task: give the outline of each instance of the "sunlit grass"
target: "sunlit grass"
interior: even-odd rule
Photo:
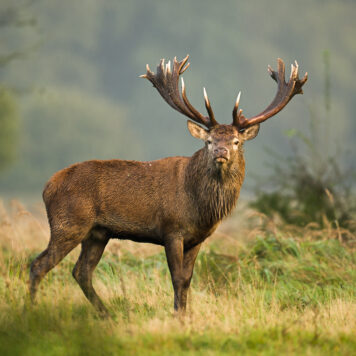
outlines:
[[[228,222],[224,230],[220,230],[202,250],[197,261],[190,294],[187,316],[182,320],[173,315],[173,295],[169,273],[162,248],[127,242],[111,242],[95,273],[95,287],[109,309],[112,319],[100,320],[70,274],[79,252],[75,250],[45,278],[40,286],[37,305],[29,306],[27,292],[28,267],[31,260],[46,246],[48,235],[46,225],[26,212],[19,204],[15,204],[12,215],[2,210],[0,233],[0,355],[59,355],[158,354],[267,354],[348,355],[356,353],[356,256],[352,239],[345,241],[330,239],[327,231],[317,233],[307,230],[286,231],[276,227],[235,232],[234,222]],[[249,231],[254,231],[246,238],[240,238]]]

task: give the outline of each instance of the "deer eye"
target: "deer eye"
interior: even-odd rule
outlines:
[[[239,141],[237,140],[233,141],[234,146],[235,145],[238,145]]]
[[[212,144],[212,141],[209,139],[206,141],[208,145]]]

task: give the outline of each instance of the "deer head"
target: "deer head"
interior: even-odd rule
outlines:
[[[187,55],[182,61],[178,62],[175,56],[172,69],[170,60],[165,66],[165,60],[161,59],[160,63],[157,67],[156,75],[152,72],[147,64],[146,66],[147,72],[139,77],[148,79],[158,91],[165,101],[173,108],[189,118],[188,123],[188,128],[193,137],[203,140],[207,151],[217,167],[222,167],[234,161],[238,155],[239,149],[246,140],[250,140],[256,137],[259,131],[260,123],[275,115],[285,107],[295,94],[303,94],[302,87],[307,80],[307,72],[301,80],[298,76],[298,66],[297,62],[291,65],[291,73],[288,83],[285,82],[285,68],[283,60],[278,58],[278,72],[273,71],[269,65],[268,70],[271,76],[278,84],[278,88],[275,97],[269,106],[259,114],[250,118],[246,118],[239,109],[241,91],[238,95],[232,112],[233,120],[232,124],[228,125],[218,123],[211,107],[205,88],[204,89],[204,98],[208,116],[205,116],[192,106],[187,97],[186,90],[183,78],[181,78],[182,91],[179,90],[179,76],[190,66],[187,62],[189,56]]]

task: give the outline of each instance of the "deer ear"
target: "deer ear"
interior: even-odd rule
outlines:
[[[208,132],[203,128],[197,124],[192,121],[188,120],[187,123],[188,128],[192,136],[196,138],[204,140],[207,138],[208,134]]]
[[[242,133],[242,137],[244,141],[250,140],[256,137],[259,131],[260,127],[259,123],[248,128]]]

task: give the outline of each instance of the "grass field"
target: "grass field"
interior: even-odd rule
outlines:
[[[319,230],[315,225],[300,229],[266,222],[263,216],[256,216],[247,224],[239,214],[229,219],[205,244],[197,260],[189,298],[188,314],[183,321],[173,316],[173,292],[164,254],[160,247],[123,241],[111,241],[95,273],[94,285],[110,310],[112,318],[108,320],[99,319],[70,274],[79,252],[75,250],[42,281],[38,296],[38,304],[32,307],[28,304],[27,293],[28,266],[32,259],[46,247],[49,233],[42,211],[31,215],[18,203],[14,202],[11,207],[0,211],[0,355],[193,355],[247,354],[252,355],[356,355],[356,252],[355,235],[330,228]]]

